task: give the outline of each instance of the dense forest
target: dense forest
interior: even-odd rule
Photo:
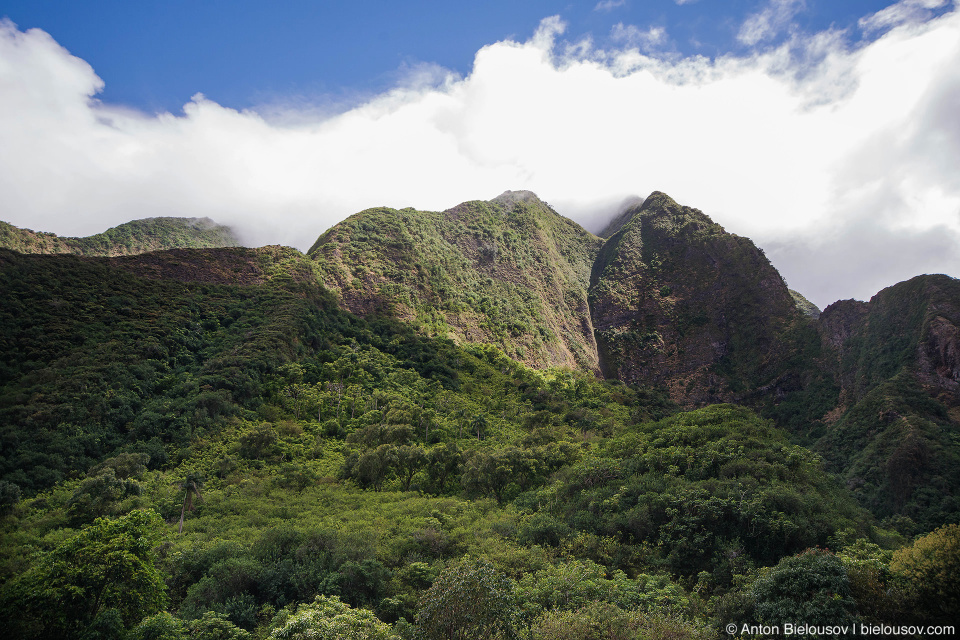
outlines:
[[[108,258],[24,254],[0,248],[0,609],[13,638],[494,638],[583,639],[752,637],[750,625],[956,624],[960,604],[960,507],[957,503],[960,439],[951,374],[943,365],[959,291],[952,279],[922,279],[897,285],[868,303],[839,302],[817,317],[797,310],[790,293],[781,294],[752,247],[686,209],[625,221],[606,243],[552,219],[535,203],[516,197],[465,205],[446,216],[472,229],[467,244],[437,215],[401,228],[423,237],[411,244],[359,214],[323,236],[309,254],[279,247],[190,249]],[[687,256],[663,230],[686,233],[725,270],[738,261],[752,270],[731,288],[703,262],[694,282],[677,280]],[[736,326],[722,355],[697,351],[695,336],[723,334],[724,321]],[[716,302],[690,307],[706,289],[740,309],[731,321]],[[583,309],[604,323],[596,342],[592,324],[573,330]],[[631,307],[630,280],[643,281],[644,295]],[[512,220],[542,240],[534,246],[510,225]],[[391,219],[391,210],[374,210],[371,220]],[[564,260],[536,257],[535,246]],[[775,320],[756,330],[768,309]],[[360,234],[365,245],[343,243]]]
[[[231,246],[239,246],[241,243],[229,227],[217,224],[208,218],[183,218],[162,217],[142,219],[122,224],[95,235],[84,237],[65,237],[50,233],[18,228],[0,220],[0,247],[23,253],[36,254],[67,254],[93,256],[113,256],[138,254],[150,251],[179,248],[205,248]]]

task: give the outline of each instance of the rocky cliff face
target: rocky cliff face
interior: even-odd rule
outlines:
[[[785,372],[785,362],[797,352],[797,327],[812,327],[812,314],[799,311],[794,296],[761,251],[749,239],[730,234],[698,210],[681,206],[660,192],[632,203],[606,228],[604,241],[559,215],[530,192],[508,192],[493,200],[467,202],[440,213],[382,208],[364,211],[325,232],[310,251],[325,284],[337,292],[344,306],[360,315],[385,314],[416,324],[428,334],[446,336],[458,342],[489,342],[499,345],[510,356],[536,367],[561,365],[588,369],[630,383],[666,388],[673,399],[685,407],[785,393],[804,384]]]
[[[960,518],[960,501],[953,497],[960,488],[960,281],[941,275],[925,275],[882,290],[868,302],[842,301],[829,306],[821,315],[818,327],[828,357],[824,361],[841,387],[838,407],[825,418],[825,431],[814,446],[868,508],[908,534],[917,524],[928,527]]]
[[[945,392],[944,400],[952,404],[959,402],[957,368],[957,327],[960,322],[960,281],[943,275],[924,275],[882,290],[867,303],[850,300],[837,302],[825,309],[819,320],[819,327],[824,343],[835,355],[845,398],[855,402],[876,385],[904,372],[917,376],[934,396]]]
[[[749,239],[730,234],[698,210],[681,206],[664,194],[656,192],[646,199],[607,241],[594,268],[590,294],[591,308],[604,374],[632,383],[665,385],[674,399],[686,406],[734,400],[774,381],[784,354],[783,336],[802,318],[785,283],[760,250]]]

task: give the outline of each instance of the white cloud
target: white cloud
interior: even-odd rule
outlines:
[[[626,5],[626,0],[603,0],[597,4],[594,9],[596,11],[608,11],[608,12]]]
[[[462,78],[434,66],[411,67],[398,87],[336,115],[318,115],[307,106],[271,107],[269,112],[235,111],[197,95],[180,114],[147,115],[95,100],[103,84],[91,68],[40,31],[21,32],[8,22],[0,27],[0,217],[18,226],[82,236],[134,218],[162,215],[207,216],[237,227],[256,243],[286,243],[305,249],[330,225],[366,207],[381,205],[439,210],[469,199],[488,199],[507,189],[530,189],[594,231],[602,225],[595,212],[608,212],[626,194],[663,190],[682,203],[700,208],[729,230],[759,242],[791,285],[822,306],[840,297],[868,297],[881,287],[929,270],[960,275],[960,89],[960,13],[952,11],[924,23],[909,22],[890,29],[873,42],[851,49],[839,33],[827,32],[747,56],[658,60],[633,46],[600,52],[587,41],[566,44],[560,18],[548,18],[527,42],[503,41],[480,49],[471,72]]]
[[[611,39],[616,42],[629,46],[637,47],[642,51],[650,52],[667,41],[667,34],[665,28],[658,26],[652,26],[647,29],[641,29],[633,25],[625,25],[619,21],[611,30]]]
[[[767,4],[762,11],[751,15],[745,20],[737,36],[738,40],[742,43],[751,46],[774,38],[790,25],[791,19],[805,7],[804,0],[768,0]]]
[[[932,10],[945,6],[949,0],[902,0],[875,13],[860,19],[859,25],[865,32],[874,32],[908,23],[916,23],[928,20],[932,17]]]

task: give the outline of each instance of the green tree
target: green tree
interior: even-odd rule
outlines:
[[[108,466],[100,470],[96,475],[86,478],[75,491],[68,502],[68,511],[74,524],[77,525],[91,521],[95,518],[116,514],[118,509],[118,503],[128,496],[137,496],[141,494],[141,486],[135,479],[119,477],[113,468]]]
[[[783,628],[783,624],[801,622],[812,625],[851,625],[857,620],[854,616],[855,603],[852,597],[846,570],[841,559],[829,551],[817,549],[809,549],[800,554],[782,559],[776,566],[761,572],[760,577],[753,583],[751,591],[755,604],[755,614],[758,622]]]
[[[404,491],[409,490],[413,477],[427,462],[427,455],[421,447],[413,445],[402,445],[395,448],[395,454],[396,466],[402,485]]]
[[[444,569],[430,588],[423,595],[417,616],[418,636],[421,640],[482,640],[490,638],[517,638],[515,629],[519,613],[514,597],[511,581],[484,559],[467,558]]]
[[[147,464],[150,462],[151,456],[145,453],[120,453],[119,455],[107,459],[91,468],[88,472],[88,477],[92,477],[100,473],[107,468],[113,469],[114,473],[117,478],[124,479],[131,478],[140,480],[147,469]]]
[[[903,609],[904,595],[902,590],[893,578],[888,566],[894,552],[883,549],[878,545],[861,538],[844,546],[843,551],[837,554],[844,563],[851,589],[851,594],[857,604],[857,612],[860,619],[865,622],[894,622],[906,619]]]
[[[960,609],[960,525],[949,524],[919,538],[911,545],[895,552],[890,563],[890,571],[906,581],[909,601],[921,619],[927,618],[933,621],[955,621],[957,613]]]
[[[491,452],[479,451],[475,452],[466,461],[461,481],[470,494],[494,497],[500,505],[510,496],[520,490],[525,490],[543,465],[543,461],[530,452],[514,447],[508,447]]]
[[[344,603],[336,596],[326,596],[320,595],[312,603],[299,605],[293,613],[280,613],[269,636],[270,640],[388,640],[393,637],[390,626],[380,620],[370,611],[363,609],[355,609]]]
[[[471,430],[476,433],[478,440],[482,439],[489,425],[487,417],[483,414],[476,414],[470,422]]]
[[[149,510],[138,510],[112,521],[101,518],[51,551],[40,556],[30,569],[8,583],[4,589],[2,601],[3,618],[16,628],[14,636],[24,638],[53,638],[80,637],[98,621],[118,615],[128,629],[144,617],[160,610],[166,602],[165,586],[160,573],[154,563],[154,549],[159,543],[163,522],[159,515]]]
[[[589,560],[573,560],[568,562],[550,565],[534,573],[526,574],[517,584],[518,599],[525,603],[525,608],[538,614],[550,610],[576,610],[594,602],[608,602],[622,609],[682,613],[689,607],[689,599],[681,587],[674,583],[667,577],[641,574],[635,579],[628,578],[622,571],[607,572],[606,568]]]
[[[190,640],[248,640],[252,637],[249,632],[233,624],[224,614],[206,611],[201,618],[192,620],[188,623],[189,635]]]
[[[715,637],[710,629],[702,623],[689,622],[657,612],[650,613],[634,610],[623,610],[610,603],[594,602],[575,610],[558,610],[545,613],[536,622],[531,629],[530,637],[534,640],[610,640],[660,638],[676,640],[704,640]]]
[[[341,477],[354,480],[361,488],[372,488],[376,491],[380,491],[384,482],[394,470],[396,463],[396,446],[384,444],[376,448],[368,450],[360,454],[352,454],[346,458],[341,473]]]
[[[20,488],[17,484],[0,479],[0,515],[9,513],[19,501],[22,493]]]
[[[152,616],[145,618],[128,633],[127,640],[187,640],[187,630],[183,622],[173,616],[169,612],[163,611]]]
[[[445,492],[448,482],[459,472],[463,459],[463,455],[455,441],[433,447],[427,454],[427,466],[426,471],[432,492],[440,494]]]
[[[203,485],[203,480],[201,476],[193,472],[189,472],[179,484],[180,490],[184,491],[183,503],[179,523],[178,534],[182,534],[185,512],[194,510],[193,498],[196,497],[203,501],[201,490],[200,490]]]

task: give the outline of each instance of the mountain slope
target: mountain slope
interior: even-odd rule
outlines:
[[[96,235],[79,238],[58,236],[52,233],[38,232],[19,228],[4,222],[0,222],[0,247],[31,254],[68,254],[94,256],[114,256],[136,254],[163,249],[229,247],[242,245],[228,226],[218,225],[209,218],[184,218],[160,217],[142,219],[122,224]]]
[[[295,249],[266,248],[185,250],[112,258],[20,254],[0,248],[0,478],[33,492],[90,466],[124,444],[184,442],[229,417],[255,408],[264,378],[330,333],[320,327],[347,323],[329,293],[317,285],[311,262]]]
[[[857,623],[900,622],[909,602],[900,595],[922,581],[895,572],[887,551],[906,539],[878,528],[853,495],[902,531],[922,531],[955,518],[958,434],[953,425],[960,370],[960,288],[952,278],[926,276],[889,288],[867,303],[842,303],[825,310],[819,322],[802,313],[758,248],[658,193],[631,212],[605,244],[554,214],[530,194],[511,192],[491,202],[470,203],[436,214],[385,209],[363,212],[323,237],[310,256],[282,247],[171,250],[108,258],[0,252],[0,613],[16,637],[78,637],[102,630],[143,638],[159,629],[198,636],[213,628],[238,638],[236,625],[261,636],[285,634],[327,595],[404,637],[426,635],[430,603],[484,601],[468,571],[477,566],[503,588],[504,616],[539,638],[564,621],[570,637],[589,635],[569,622],[608,625],[630,614],[660,625],[641,635],[699,638],[716,637],[730,620],[762,622],[763,606],[783,606],[780,592],[764,600],[758,585],[789,575],[805,602],[843,599]],[[632,381],[661,384],[690,405],[728,396],[778,418],[790,434],[746,406],[717,405],[684,412],[654,392],[564,367],[534,370],[508,358],[497,348],[422,335],[470,329],[519,351],[528,337],[497,333],[498,325],[530,312],[530,331],[560,332],[574,320],[591,326],[586,290],[603,327],[597,363]],[[133,560],[114,551],[135,544],[144,553],[154,605],[122,619],[86,586],[110,561],[125,570]],[[691,353],[692,374],[680,356],[631,342],[623,334],[650,327],[667,347]],[[146,592],[138,573],[115,581],[116,602],[135,602]],[[532,345],[545,357],[577,345],[582,333]],[[320,283],[329,279],[368,319],[347,313]],[[843,484],[798,440],[814,438]],[[945,589],[956,589],[955,575],[945,572]],[[642,359],[662,358],[656,370]]]
[[[741,399],[757,389],[774,382],[792,345],[786,335],[803,321],[782,278],[752,241],[729,233],[698,210],[679,205],[663,193],[652,193],[604,244],[594,269],[590,292],[591,310],[605,375],[631,383],[667,385],[672,398],[688,406]]]
[[[814,447],[859,496],[863,504],[882,517],[900,516],[900,526],[909,534],[915,523],[925,530],[942,523],[960,520],[960,503],[955,496],[960,492],[960,281],[941,275],[919,276],[881,291],[868,302],[840,301],[823,310],[819,327],[841,390],[839,404]]]
[[[417,324],[429,335],[446,336],[457,342],[487,342],[499,345],[508,356],[536,367],[559,365],[597,370],[597,355],[586,295],[593,259],[602,241],[555,212],[530,192],[507,192],[492,201],[470,201],[439,213],[381,208],[358,213],[324,233],[308,253],[317,261],[325,285],[336,291],[346,308],[361,315],[384,314]]]

